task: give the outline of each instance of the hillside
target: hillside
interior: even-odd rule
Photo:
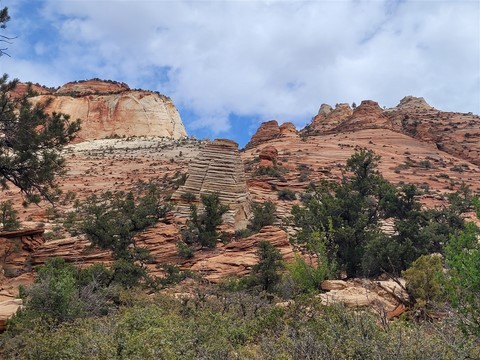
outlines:
[[[94,82],[72,83],[50,93],[37,96],[33,101],[53,100],[48,109],[59,111],[71,110],[74,118],[84,116],[82,137],[92,140],[69,145],[64,150],[68,171],[59,181],[64,194],[74,194],[78,200],[109,190],[141,191],[149,180],[159,185],[165,202],[173,197],[175,203],[169,217],[137,235],[138,245],[149,249],[153,257],[149,267],[154,275],[164,275],[157,265],[168,263],[200,273],[206,280],[216,283],[227,277],[248,274],[257,260],[255,253],[258,242],[266,239],[280,250],[286,260],[293,259],[293,249],[288,239],[295,229],[279,227],[290,214],[292,206],[300,203],[300,197],[310,184],[326,180],[338,181],[343,177],[345,161],[358,149],[367,148],[381,156],[379,170],[385,178],[394,184],[411,183],[422,189],[421,202],[426,208],[446,205],[446,196],[466,184],[476,193],[480,192],[479,166],[480,118],[476,115],[443,112],[430,107],[421,99],[406,97],[394,109],[381,109],[374,101],[365,101],[354,109],[343,103],[333,108],[325,104],[306,128],[299,131],[290,123],[279,125],[275,120],[262,124],[244,151],[237,152],[235,143],[222,140],[216,148],[210,141],[200,141],[186,138],[180,119],[173,116],[168,121],[176,126],[166,132],[136,125],[141,119],[131,120],[122,106],[126,104],[136,104],[132,111],[139,114],[141,108],[161,119],[170,100],[154,93],[129,90],[125,84]],[[195,182],[201,191],[218,191],[228,187],[226,173],[233,179],[245,179],[247,192],[237,182],[242,201],[263,202],[270,200],[277,205],[276,224],[240,241],[220,243],[213,249],[199,249],[191,259],[180,258],[176,246],[185,223],[185,207],[181,212],[176,205],[181,197],[174,193],[189,177],[192,163],[196,176]],[[13,296],[19,284],[31,282],[31,268],[59,255],[70,262],[83,265],[99,262],[110,263],[112,259],[108,252],[90,249],[90,243],[82,236],[68,234],[63,228],[64,215],[73,208],[73,202],[62,202],[54,210],[49,204],[23,209],[17,206],[25,227],[43,227],[47,236],[21,237],[18,251],[4,252],[2,267],[7,278],[3,280],[7,298]],[[297,197],[293,200],[279,200],[279,192],[290,189]],[[12,189],[3,193],[5,198],[20,204],[19,195]],[[232,237],[235,224],[227,223],[222,228]],[[114,134],[131,136],[127,139],[100,139]],[[240,174],[236,155],[244,162],[245,174]],[[212,170],[207,181],[201,180],[208,169]],[[388,302],[389,311],[395,308],[395,302]],[[135,136],[135,131],[141,131],[143,136]],[[250,207],[242,203],[241,209]],[[171,104],[173,113],[179,115]],[[202,161],[195,160],[201,154]]]

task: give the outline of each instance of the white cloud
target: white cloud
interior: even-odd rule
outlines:
[[[176,103],[196,114],[198,118],[188,126],[192,129],[207,127],[214,133],[229,132],[228,114],[259,115],[260,119],[292,120],[303,126],[316,112],[321,103],[356,102],[369,98],[387,106],[394,106],[405,95],[423,96],[434,106],[447,110],[480,112],[480,3],[473,1],[367,1],[159,1],[64,1],[46,0],[43,12],[44,21],[56,25],[61,39],[54,44],[56,56],[41,71],[50,71],[66,81],[93,76],[124,81],[135,87],[151,87],[158,83],[158,90],[172,97]],[[47,52],[53,44],[36,43],[37,52]],[[153,77],[156,69],[171,69],[158,80]],[[38,68],[34,59],[25,59],[33,68]],[[30,76],[32,72],[25,65],[21,71]]]

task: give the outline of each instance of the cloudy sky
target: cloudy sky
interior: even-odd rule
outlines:
[[[176,1],[149,0],[0,0],[0,7],[8,6],[12,19],[0,34],[17,37],[8,47],[9,57],[0,57],[0,71],[24,81],[31,81],[54,87],[69,81],[87,79],[95,77],[125,82],[131,87],[158,91],[174,99],[189,133],[201,137],[232,137],[243,146],[262,121],[276,119],[280,122],[291,121],[299,127],[306,125],[317,112],[322,103],[359,103],[364,99],[377,100],[381,106],[393,107],[406,95],[422,96],[433,106],[442,110],[480,113],[480,1],[454,0],[334,0],[300,1],[258,0]]]

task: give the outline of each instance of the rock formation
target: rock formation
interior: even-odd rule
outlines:
[[[247,149],[270,140],[281,137],[298,137],[298,132],[296,129],[294,124],[290,122],[286,122],[279,126],[278,122],[275,120],[272,120],[262,123],[256,132],[252,137],[250,141],[246,146]]]
[[[115,136],[157,136],[178,139],[187,135],[180,116],[171,99],[155,92],[136,90],[131,90],[125,83],[112,82],[97,80],[67,83],[55,91],[43,88],[39,95],[31,98],[32,103],[39,104],[48,103],[47,112],[61,112],[69,115],[73,119],[82,119],[82,128],[78,135],[79,140],[89,140]]]
[[[336,104],[334,110],[330,105],[326,104],[322,104],[317,115],[313,119],[310,125],[302,131],[304,134],[311,135],[325,133],[333,129],[341,123],[350,116],[352,115],[352,110],[350,106],[346,103]]]
[[[294,124],[290,122],[286,122],[279,126],[280,133],[280,137],[298,137],[298,132]]]
[[[25,229],[16,231],[2,232],[0,234],[0,274],[8,276],[17,276],[26,271],[31,271],[31,254],[41,246],[45,241],[44,236],[43,238],[44,229]]]
[[[179,203],[179,213],[183,216],[189,216],[189,202],[193,199],[187,199],[186,194],[193,194],[195,198],[193,201],[199,205],[201,194],[218,193],[222,203],[229,206],[230,210],[225,214],[224,218],[225,222],[235,226],[235,228],[244,228],[248,219],[250,214],[250,196],[247,187],[243,163],[238,152],[238,144],[230,140],[220,139],[216,139],[212,143],[208,144],[189,165],[187,181],[177,190],[172,198]]]
[[[351,129],[358,130],[362,129],[381,128],[386,128],[390,129],[393,127],[391,121],[380,107],[377,102],[369,100],[363,100],[359,106],[355,108],[350,116],[336,126],[333,130],[337,132],[348,131]]]
[[[259,154],[260,163],[259,166],[273,166],[276,164],[278,156],[278,150],[273,146],[267,146],[263,148],[262,148]]]
[[[254,146],[266,141],[280,137],[280,129],[277,120],[271,120],[266,122],[263,122],[252,137],[250,141],[246,146],[246,148],[250,148]]]

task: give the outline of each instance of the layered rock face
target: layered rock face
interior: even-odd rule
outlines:
[[[208,144],[190,164],[188,170],[188,176],[185,184],[178,189],[171,198],[179,203],[178,212],[181,216],[188,216],[190,213],[190,203],[193,200],[188,198],[187,194],[193,194],[195,198],[193,202],[200,204],[200,198],[202,194],[218,193],[220,200],[223,204],[228,205],[230,209],[224,216],[224,221],[229,224],[234,225],[235,228],[244,228],[248,219],[250,214],[250,197],[247,186],[245,176],[244,166],[238,151],[238,144],[230,140],[222,139],[216,139],[212,143]]]
[[[131,90],[125,83],[110,82],[98,80],[91,80],[79,82],[67,83],[55,91],[48,92],[44,87],[40,95],[31,98],[32,103],[48,103],[47,112],[60,112],[70,115],[71,119],[78,119],[82,120],[82,126],[77,138],[81,141],[97,139],[114,136],[157,136],[177,139],[187,136],[185,129],[179,114],[171,99],[163,95],[153,92],[137,90]]]

